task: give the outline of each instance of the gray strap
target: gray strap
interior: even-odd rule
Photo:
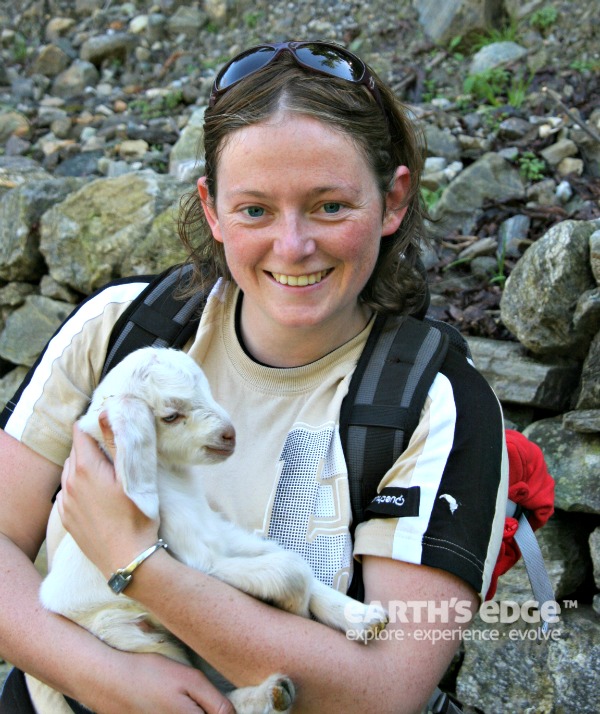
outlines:
[[[538,542],[529,522],[523,513],[518,520],[518,527],[514,537],[522,556],[531,585],[534,598],[540,606],[545,603],[555,603],[555,597],[549,577],[544,564],[543,557]],[[557,615],[555,604],[546,604],[547,615]],[[545,633],[548,629],[549,623],[545,620],[541,628]]]
[[[436,688],[429,700],[424,711],[425,714],[463,714],[461,709],[453,703],[448,695],[438,688]]]

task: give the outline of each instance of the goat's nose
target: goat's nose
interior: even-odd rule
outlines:
[[[227,426],[222,432],[220,438],[225,447],[233,451],[236,441],[236,435],[235,430],[233,426]]]

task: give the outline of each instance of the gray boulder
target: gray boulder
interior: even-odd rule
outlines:
[[[49,179],[28,182],[10,191],[0,198],[0,278],[8,281],[31,280],[38,280],[46,269],[39,248],[39,224],[42,214],[53,205],[60,202],[82,183],[74,179]]]
[[[432,217],[438,221],[434,229],[440,233],[448,233],[457,229],[465,235],[471,234],[487,200],[492,200],[500,202],[523,198],[525,194],[523,182],[517,170],[507,161],[497,153],[488,152],[459,174],[444,191],[439,201],[432,212]]]
[[[550,629],[547,642],[536,625],[529,624],[520,619],[513,623],[483,623],[479,618],[471,629],[481,634],[478,640],[475,636],[465,644],[465,657],[457,679],[457,695],[461,701],[489,714],[583,714],[597,714],[598,694],[600,690],[600,620],[590,606],[581,606],[575,609],[562,608],[559,622]]]
[[[586,512],[600,514],[600,482],[598,478],[600,471],[600,434],[589,434],[578,432],[565,428],[561,417],[536,421],[526,428],[523,433],[543,450],[549,472],[555,480],[555,506],[561,510]]]
[[[595,320],[574,320],[576,306],[583,293],[597,287],[590,266],[589,238],[596,228],[595,222],[577,221],[564,221],[555,225],[526,251],[515,267],[506,283],[501,302],[501,316],[504,323],[524,346],[536,353],[567,355],[583,358],[599,325],[595,325]]]
[[[6,325],[0,335],[0,356],[16,365],[32,366],[40,353],[59,325],[63,322],[73,309],[73,305],[57,301],[38,295],[32,295],[26,299],[25,304],[10,314],[6,321]]]
[[[476,366],[492,387],[500,400],[504,403],[521,404],[554,411],[562,411],[569,407],[573,393],[577,386],[581,370],[580,365],[577,361],[562,357],[534,357],[527,353],[523,346],[515,342],[499,341],[475,337],[468,337],[468,342]]]
[[[87,295],[112,279],[127,274],[128,261],[138,246],[147,238],[155,218],[176,201],[182,192],[182,185],[172,177],[147,171],[92,181],[44,214],[41,221],[41,236],[40,249],[49,267],[50,274],[55,280]],[[174,233],[162,247],[166,252],[179,241]]]
[[[440,44],[446,44],[455,37],[474,32],[484,32],[503,9],[501,0],[447,0],[443,2],[436,0],[413,0],[413,5],[419,14],[419,21],[427,35],[434,41]]]
[[[527,49],[514,42],[508,41],[491,43],[479,50],[473,57],[469,70],[469,74],[473,75],[482,73],[517,61],[527,55]]]

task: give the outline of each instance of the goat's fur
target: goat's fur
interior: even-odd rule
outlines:
[[[173,349],[147,347],[130,354],[110,372],[95,391],[89,408],[78,424],[103,446],[98,417],[105,412],[116,440],[116,470],[130,499],[151,519],[160,515],[160,534],[174,557],[243,591],[290,612],[305,616],[311,613],[322,622],[343,631],[352,629],[358,638],[367,641],[387,623],[386,611],[372,605],[367,607],[320,583],[302,557],[231,523],[210,509],[198,479],[192,479],[189,464],[210,464],[226,458],[234,449],[235,433],[228,414],[213,400],[205,375],[189,355]],[[118,649],[140,652],[157,652],[184,663],[190,663],[190,652],[137,603],[124,595],[113,595],[100,571],[84,556],[71,536],[67,533],[56,550],[49,573],[41,586],[41,600],[46,608],[70,618]],[[240,714],[260,714],[287,710],[293,702],[294,687],[287,677],[276,674],[257,687],[238,689],[228,695]]]

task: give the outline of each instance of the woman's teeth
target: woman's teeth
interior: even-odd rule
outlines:
[[[301,287],[318,283],[328,274],[329,270],[318,271],[318,272],[305,275],[295,276],[288,275],[277,273],[272,273],[272,275],[276,281],[283,285],[296,286]]]

